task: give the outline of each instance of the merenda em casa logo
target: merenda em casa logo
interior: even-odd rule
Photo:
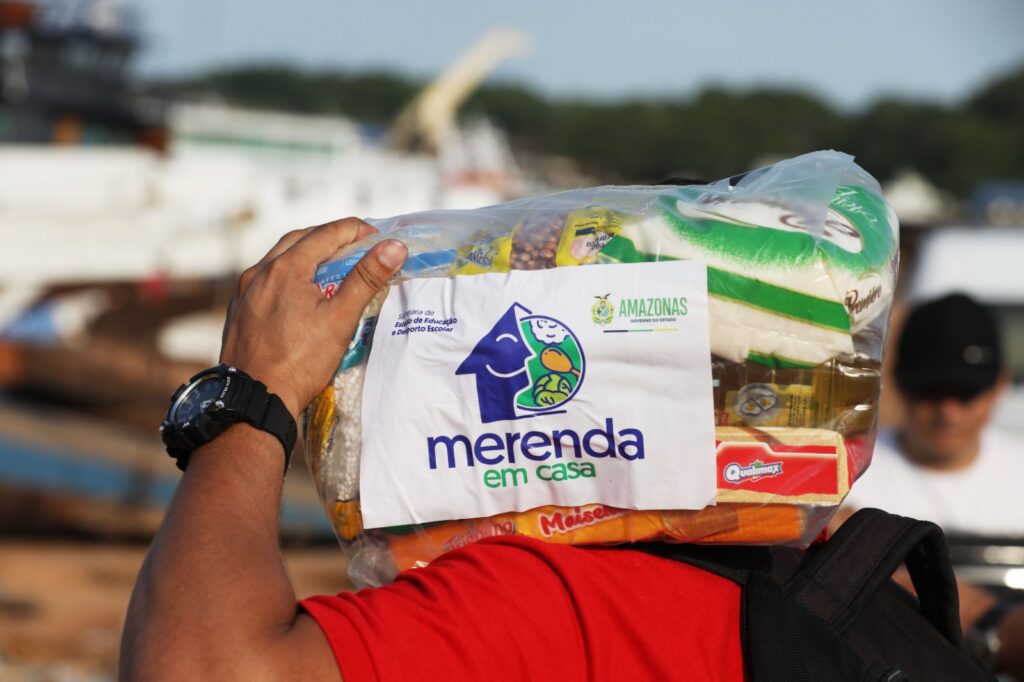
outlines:
[[[568,326],[555,318],[534,313],[519,303],[513,303],[500,317],[455,370],[455,375],[473,378],[482,425],[502,422],[507,425],[537,416],[566,414],[584,382],[587,372],[587,361],[581,342]],[[542,431],[513,429],[503,432],[484,432],[474,436],[461,433],[428,437],[426,443],[429,469],[484,466],[483,481],[489,489],[529,484],[533,479],[556,482],[596,477],[596,463],[588,460],[615,457],[628,461],[644,460],[644,439],[640,429],[627,428],[616,431],[612,417],[605,417],[603,427],[581,432],[569,426]],[[530,471],[522,465],[542,463]]]
[[[517,302],[511,306],[477,344],[456,370],[455,375],[474,375],[482,423],[520,419],[540,414],[551,414],[571,401],[583,382],[586,366],[585,356],[579,340],[567,326],[552,317],[533,314]]]

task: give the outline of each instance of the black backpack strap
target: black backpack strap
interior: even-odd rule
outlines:
[[[727,579],[742,586],[746,584],[751,570],[765,569],[771,565],[772,557],[770,549],[766,547],[748,546],[677,544],[654,542],[645,542],[629,545],[630,549],[685,563]]]
[[[822,619],[781,586],[800,566],[806,553],[791,548],[740,546],[648,543],[638,543],[630,548],[665,558],[683,562],[730,580],[742,586],[740,609],[740,635],[747,676],[752,681],[818,682],[828,680],[889,680],[880,670],[874,670]]]
[[[960,627],[957,588],[945,538],[938,525],[891,514],[877,509],[862,509],[852,516],[827,543],[809,552],[803,565],[785,586],[805,605],[840,632],[857,616],[902,563],[906,563],[917,594],[922,614],[956,649],[965,649]]]

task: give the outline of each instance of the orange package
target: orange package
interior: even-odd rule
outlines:
[[[519,513],[505,514],[483,519],[463,520],[438,523],[416,531],[389,534],[388,545],[393,561],[398,571],[424,566],[441,554],[484,538],[503,535],[521,535],[555,543],[576,545],[615,544],[646,541],[689,542],[728,544],[782,544],[800,539],[806,530],[805,515],[801,508],[793,505],[724,504],[695,511],[645,511],[623,510],[603,505],[588,505],[570,508],[549,506]]]
[[[665,512],[666,529],[672,541],[724,544],[773,545],[797,541],[803,536],[807,528],[805,509],[795,505],[721,504],[695,512]]]

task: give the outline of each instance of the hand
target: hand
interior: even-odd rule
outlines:
[[[367,305],[406,259],[407,249],[400,241],[388,240],[374,246],[347,276],[332,299],[326,299],[312,280],[316,267],[345,246],[376,232],[373,227],[355,217],[287,233],[261,261],[244,272],[239,279],[237,294],[229,306],[223,337],[221,362],[237,367],[266,384],[269,391],[278,395],[295,417],[329,383]]]

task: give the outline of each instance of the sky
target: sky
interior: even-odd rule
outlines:
[[[663,0],[517,0],[513,2],[442,0],[356,2],[341,0],[133,0],[150,42],[139,66],[145,74],[191,73],[208,67],[259,60],[286,61],[309,67],[338,67],[355,70],[381,66],[424,78],[440,72],[491,28],[513,28],[526,34],[533,45],[529,56],[499,65],[491,77],[526,83],[549,95],[612,99],[629,95],[687,96],[710,84],[739,88],[766,85],[794,87],[816,93],[840,108],[857,109],[886,94],[952,103],[963,99],[990,79],[1024,63],[1024,2],[1017,0],[705,0],[698,2]]]

